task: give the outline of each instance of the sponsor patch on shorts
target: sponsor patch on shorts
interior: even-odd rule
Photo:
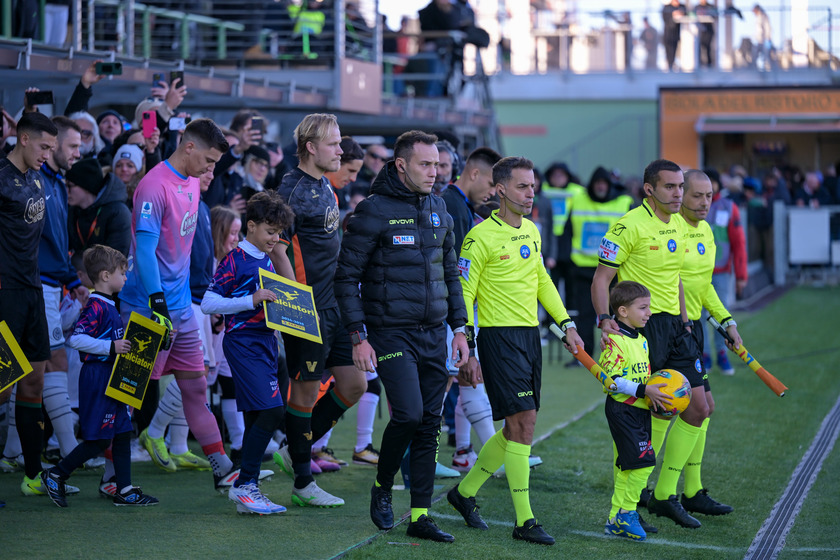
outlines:
[[[393,245],[411,245],[415,244],[415,240],[414,236],[410,235],[397,235],[393,237]]]
[[[460,274],[465,280],[469,281],[469,272],[471,263],[470,259],[460,257],[458,263],[458,267]]]
[[[599,258],[612,262],[615,262],[620,249],[620,245],[606,238],[602,238],[599,248]]]

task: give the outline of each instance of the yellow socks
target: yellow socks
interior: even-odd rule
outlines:
[[[428,515],[428,508],[414,508],[412,507],[410,511],[411,518],[411,522],[415,522],[423,515]]]
[[[665,440],[667,431],[671,421],[670,419],[662,419],[651,416],[651,423],[652,430],[651,437],[651,443],[656,457],[659,458],[662,447]]]
[[[531,446],[515,442],[508,441],[504,462],[506,474],[516,515],[516,526],[522,526],[528,520],[534,517],[530,506],[529,487],[530,470],[529,465],[529,458]]]
[[[706,418],[700,428],[700,432],[698,436],[694,447],[688,459],[684,469],[684,493],[687,498],[695,496],[697,492],[703,489],[701,478],[701,473],[702,459],[704,454],[707,430],[710,418]]]
[[[458,486],[459,493],[465,497],[471,497],[475,496],[480,488],[489,477],[505,463],[506,450],[509,443],[503,435],[500,429],[484,444],[479,454],[475,464],[461,481]]]
[[[677,484],[682,470],[695,447],[701,428],[690,425],[681,418],[677,418],[670,432],[663,460],[662,467],[655,490],[654,495],[657,500],[667,500],[670,495],[676,495]]]

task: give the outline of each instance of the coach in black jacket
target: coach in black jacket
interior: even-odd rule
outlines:
[[[353,360],[359,370],[378,371],[392,408],[391,419],[384,432],[375,484],[371,492],[371,519],[381,529],[392,528],[391,488],[407,446],[411,444],[410,464],[412,518],[406,533],[410,536],[450,543],[455,538],[438,529],[427,513],[433,491],[436,455],[444,393],[447,384],[445,320],[456,334],[451,347],[456,367],[466,363],[469,351],[464,329],[467,317],[459,277],[453,232],[453,223],[442,200],[430,195],[435,178],[438,159],[437,137],[413,130],[397,138],[393,160],[385,165],[372,184],[371,195],[357,206],[342,241],[335,281],[335,290],[343,319],[353,342]]]

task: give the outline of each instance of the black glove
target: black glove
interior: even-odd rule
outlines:
[[[161,346],[161,350],[169,350],[171,346],[171,333],[173,328],[170,316],[163,292],[157,292],[149,296],[149,306],[151,310],[151,318],[156,322],[164,326],[166,330]]]

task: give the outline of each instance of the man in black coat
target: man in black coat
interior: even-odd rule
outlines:
[[[456,368],[466,363],[469,352],[465,331],[466,314],[454,244],[453,223],[442,199],[430,195],[435,181],[438,159],[437,136],[410,130],[397,139],[393,161],[387,163],[374,180],[369,197],[358,204],[343,238],[335,280],[335,290],[343,321],[352,339],[354,364],[361,370],[378,372],[391,405],[392,417],[383,435],[376,479],[371,492],[371,518],[379,529],[392,528],[391,489],[405,451],[410,443],[411,501],[411,521],[406,532],[409,536],[451,543],[455,538],[439,529],[428,515],[433,490],[436,455],[444,394],[448,380],[445,347],[447,322],[455,333],[451,351]]]

